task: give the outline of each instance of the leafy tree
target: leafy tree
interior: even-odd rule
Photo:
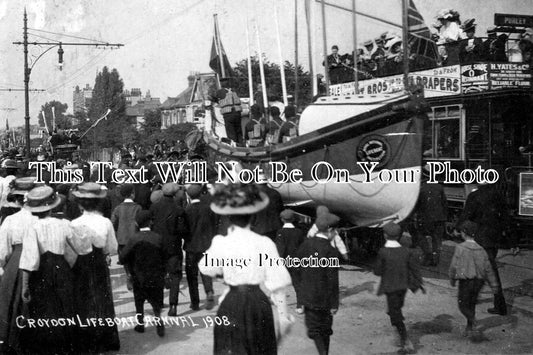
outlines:
[[[142,125],[142,129],[143,133],[147,138],[161,131],[161,109],[154,109],[152,110],[145,110],[144,121]]]
[[[38,115],[38,122],[40,127],[45,127],[43,112],[46,118],[46,123],[49,130],[51,131],[55,129],[53,125],[53,117],[52,108],[54,108],[55,118],[55,122],[57,127],[63,129],[67,129],[71,127],[71,120],[67,117],[66,112],[68,108],[68,104],[60,103],[62,102],[54,100],[49,102],[48,102],[41,106],[41,111]]]
[[[267,92],[267,96],[272,100],[282,100],[282,90],[280,69],[278,64],[270,62],[265,56],[263,60]],[[248,69],[247,58],[236,63],[234,70],[234,83],[235,89],[240,97],[248,97],[249,93],[248,82]],[[303,70],[303,66],[298,65],[298,75],[299,79],[298,86],[299,105],[304,105],[311,102],[312,90],[312,81],[309,73]],[[295,80],[294,75],[296,70],[295,65],[285,60],[284,67],[284,71],[288,95],[294,95],[295,91]],[[259,60],[257,55],[251,58],[251,62],[254,93],[255,95],[257,85],[260,84],[260,69]]]
[[[124,85],[117,70],[113,68],[110,72],[106,66],[97,75],[95,81],[91,102],[88,112],[88,116],[91,124],[98,120],[109,108],[111,111],[106,120],[102,120],[93,130],[96,132],[94,142],[97,147],[120,147],[124,141],[122,133],[129,125],[125,114],[126,102],[123,92]]]

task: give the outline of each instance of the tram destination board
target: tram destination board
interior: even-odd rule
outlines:
[[[495,63],[490,63],[489,82],[490,88],[491,90],[513,88],[530,88],[532,78],[530,64]]]
[[[497,26],[502,26],[523,27],[533,27],[533,16],[513,14],[504,14],[496,13],[494,16],[494,24]]]

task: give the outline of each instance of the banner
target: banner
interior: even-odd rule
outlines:
[[[465,65],[461,66],[461,81],[462,93],[467,94],[469,93],[485,91],[489,89],[489,69],[487,63],[477,63],[475,64]]]
[[[435,97],[442,96],[457,95],[461,93],[461,80],[460,65],[442,67],[433,69],[410,73],[409,78],[411,84],[420,84],[424,86],[425,97]],[[403,91],[404,87],[403,82],[403,74],[360,81],[358,94],[389,94]],[[354,82],[340,84],[330,85],[330,95],[336,96],[345,95],[355,95]]]
[[[532,76],[529,64],[513,63],[490,63],[490,71],[489,82],[491,90],[513,88],[527,88],[531,87]]]

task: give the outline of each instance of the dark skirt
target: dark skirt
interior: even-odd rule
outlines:
[[[22,314],[23,303],[21,298],[22,282],[22,271],[19,271],[19,263],[23,244],[13,245],[13,251],[7,263],[4,268],[4,274],[0,281],[0,341],[4,342],[0,344],[0,353],[8,353],[8,349],[15,351],[19,350],[20,338],[20,329],[16,324],[16,318]]]
[[[270,301],[257,285],[241,285],[243,286],[232,287],[220,306],[217,315],[222,321],[222,325],[215,325],[214,332],[214,354],[245,354],[250,355],[269,354],[277,354],[277,347],[272,308]],[[229,323],[224,322],[226,316]]]
[[[79,255],[73,268],[74,278],[74,289],[75,309],[81,320],[85,326],[87,322],[86,318],[109,319],[114,319],[115,315],[110,277],[108,267],[105,256],[101,249],[93,248],[93,251],[88,255]],[[102,325],[80,327],[78,330],[78,342],[79,350],[83,352],[102,352],[112,350],[119,350],[120,344],[117,326],[113,321],[110,327],[105,320]]]
[[[75,340],[74,327],[70,326],[54,326],[38,325],[37,320],[42,319],[50,320],[71,319],[75,317],[72,288],[73,284],[72,272],[63,255],[54,254],[49,251],[40,256],[40,265],[39,270],[31,274],[29,284],[31,299],[29,303],[29,315],[37,324],[35,328],[25,327],[21,343],[25,347],[24,351],[31,353],[66,354],[77,353],[74,344]]]

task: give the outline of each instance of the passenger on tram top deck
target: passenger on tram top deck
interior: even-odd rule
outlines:
[[[484,60],[483,45],[483,41],[479,38],[475,37],[475,32],[477,24],[475,24],[475,19],[469,19],[464,22],[462,28],[467,38],[461,41],[459,49],[459,56],[461,64],[471,63],[477,61]]]

